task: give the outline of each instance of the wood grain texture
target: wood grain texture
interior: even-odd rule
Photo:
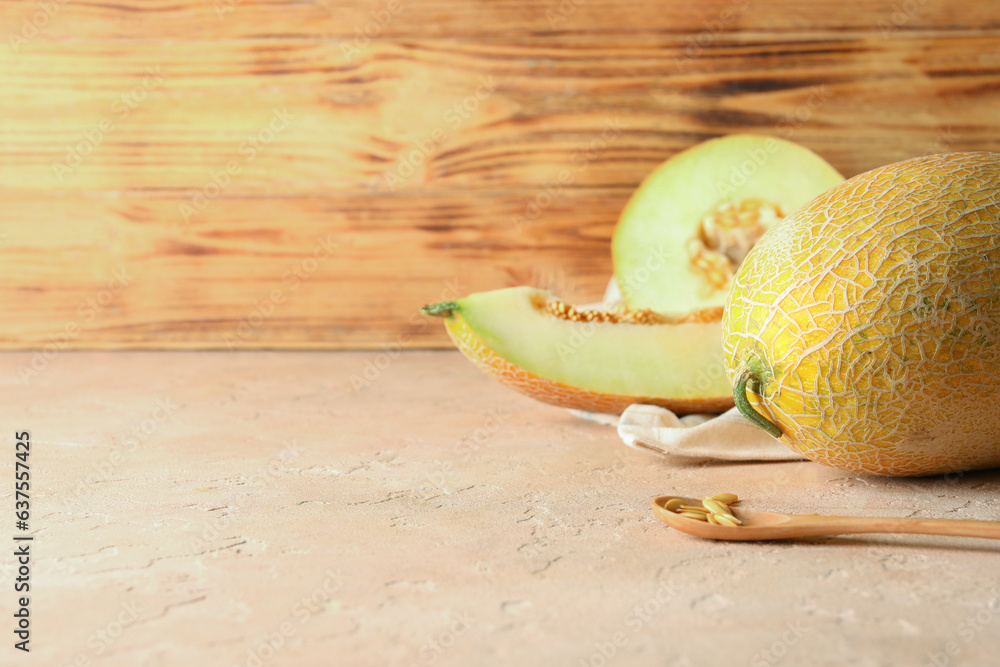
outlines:
[[[769,0],[763,3],[746,0],[664,0],[658,3],[638,0],[461,0],[319,0],[311,2],[288,1],[214,0],[209,1],[149,0],[141,2],[92,3],[51,0],[48,20],[36,4],[10,0],[0,3],[0,23],[19,35],[25,21],[38,23],[40,39],[178,39],[182,40],[232,38],[362,38],[366,35],[385,38],[502,36],[511,37],[558,34],[688,34],[694,43],[724,31],[757,32],[927,31],[1000,29],[1000,5],[974,0],[844,0],[834,3],[811,0]]]
[[[677,39],[563,39],[484,45],[466,41],[374,44],[353,64],[329,44],[248,42],[136,44],[58,43],[37,56],[1,55],[0,140],[6,149],[0,179],[5,191],[166,191],[191,195],[212,185],[214,175],[234,160],[239,171],[223,194],[324,194],[332,191],[373,192],[537,188],[556,180],[564,168],[573,171],[572,187],[631,187],[664,158],[710,136],[743,131],[775,134],[806,144],[847,174],[939,149],[1000,147],[1000,37],[963,37],[884,40],[873,36],[864,39],[744,41],[731,38],[689,61]]]
[[[601,297],[611,270],[607,239],[628,191],[570,190],[526,226],[510,224],[511,216],[523,210],[524,198],[475,192],[464,195],[299,197],[229,199],[214,202],[191,224],[174,223],[178,201],[170,198],[69,196],[51,199],[8,197],[0,209],[0,230],[4,259],[0,311],[17,315],[4,318],[0,347],[46,346],[58,348],[170,347],[231,349],[257,347],[285,348],[441,346],[442,324],[417,312],[422,305],[506,285],[537,284],[581,302]]]
[[[528,283],[551,288],[570,301],[597,299],[611,271],[609,241],[615,220],[633,188],[659,162],[701,140],[724,133],[749,131],[786,137],[816,150],[847,175],[916,155],[949,150],[1000,150],[1000,40],[996,9],[984,3],[930,3],[893,24],[891,3],[849,2],[820,15],[787,2],[747,5],[723,3],[643,5],[625,4],[608,26],[608,1],[582,3],[549,29],[544,5],[448,2],[409,2],[370,42],[354,42],[354,27],[381,4],[239,3],[220,20],[212,6],[155,2],[127,5],[64,3],[35,37],[0,49],[0,230],[2,307],[16,316],[0,323],[0,347],[38,347],[58,336],[65,347],[311,347],[450,346],[442,327],[413,317],[418,308],[455,284],[461,293]],[[331,234],[338,246],[293,292],[283,278]],[[0,2],[0,20],[16,28],[25,4]],[[123,266],[136,278],[127,286],[105,296],[113,271]],[[287,293],[266,318],[255,306],[283,287]],[[719,31],[704,23],[732,8],[738,10]],[[98,312],[86,302],[97,295],[110,299]]]

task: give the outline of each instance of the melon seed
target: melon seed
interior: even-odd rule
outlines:
[[[742,522],[734,516],[722,514],[710,515],[718,524],[733,527],[737,527],[743,524]]]
[[[703,501],[704,506],[714,514],[732,515],[729,509],[728,506],[712,499],[711,497],[706,497]]]

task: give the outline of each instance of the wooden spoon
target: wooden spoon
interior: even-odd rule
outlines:
[[[701,500],[676,496],[660,496],[653,500],[654,511],[660,520],[675,529],[702,538],[739,541],[770,540],[857,533],[911,533],[1000,539],[1000,521],[943,519],[824,516],[813,514],[790,514],[748,510],[736,507],[731,508],[732,514],[742,521],[743,526],[733,527],[716,525],[677,514],[665,508],[665,503],[676,497],[686,504],[700,506]]]

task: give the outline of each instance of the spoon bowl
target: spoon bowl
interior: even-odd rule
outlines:
[[[1000,539],[1000,521],[910,518],[824,516],[816,514],[792,514],[750,510],[731,506],[730,511],[742,522],[741,526],[733,527],[712,524],[675,513],[664,506],[669,500],[677,498],[689,505],[701,505],[701,500],[679,496],[660,496],[652,500],[654,512],[660,520],[679,531],[706,539],[745,541],[789,539],[844,534],[871,533],[902,533],[958,536]]]

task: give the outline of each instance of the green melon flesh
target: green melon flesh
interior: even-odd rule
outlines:
[[[842,182],[844,178],[818,155],[801,146],[778,138],[749,135],[732,135],[702,143],[672,158],[653,171],[642,183],[623,210],[613,236],[612,250],[616,282],[628,307],[668,313],[680,313],[725,304],[730,284],[716,285],[691,264],[688,241],[697,237],[701,221],[725,203],[736,205],[745,200],[760,200],[776,205],[785,216],[820,194]]]
[[[501,357],[530,373],[564,384],[600,393],[640,396],[691,398],[723,396],[730,391],[727,378],[719,373],[722,367],[721,326],[718,320],[659,324],[605,323],[570,321],[538,309],[535,304],[539,299],[559,301],[548,292],[529,287],[516,287],[470,295],[456,302],[456,311],[485,344]]]

